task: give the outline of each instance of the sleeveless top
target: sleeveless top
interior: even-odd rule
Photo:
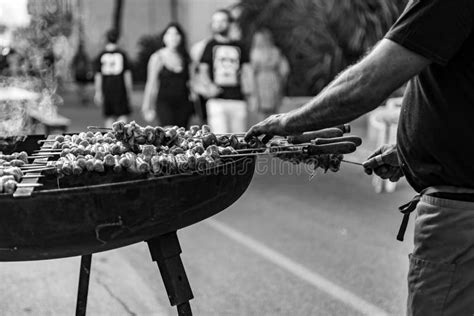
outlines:
[[[179,100],[188,100],[189,94],[188,82],[189,80],[189,72],[188,65],[186,65],[181,72],[175,72],[170,70],[164,65],[158,75],[159,79],[159,88],[157,100],[170,101]]]

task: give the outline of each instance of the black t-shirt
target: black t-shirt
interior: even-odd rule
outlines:
[[[188,86],[189,78],[189,68],[187,65],[179,72],[171,71],[165,66],[163,66],[158,75],[159,79],[159,88],[158,93],[157,100],[174,101],[182,103],[189,99],[189,90]]]
[[[420,191],[430,186],[445,185],[474,188],[474,148],[474,36],[473,32],[474,14],[474,0],[416,0],[411,2],[385,37],[431,60],[432,64],[410,81],[404,97],[397,136],[398,147],[404,173],[408,180],[415,190]]]
[[[129,62],[126,53],[119,49],[113,50],[103,50],[98,56],[95,61],[95,72],[102,74],[102,89],[104,97],[104,101],[113,100],[115,102],[126,102],[127,98],[127,93],[125,85],[124,76],[125,71],[129,70],[130,68]]]
[[[223,89],[223,92],[217,97],[224,99],[228,99],[243,100],[243,95],[241,89],[241,76],[242,64],[249,62],[249,55],[247,50],[238,42],[230,42],[222,43],[212,39],[206,46],[202,55],[201,62],[209,65],[209,68],[211,79],[216,85]]]

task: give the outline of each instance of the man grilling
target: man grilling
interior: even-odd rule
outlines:
[[[403,211],[407,214],[416,208],[415,247],[410,257],[410,266],[408,278],[408,315],[474,315],[474,164],[470,162],[474,154],[474,143],[472,139],[474,132],[474,31],[474,0],[412,0],[393,27],[368,55],[358,63],[342,73],[317,96],[306,105],[290,112],[271,116],[250,129],[246,136],[266,135],[267,139],[274,135],[289,135],[329,127],[348,122],[374,109],[396,89],[410,79],[402,107],[398,130],[397,145],[386,145],[374,153],[363,165],[367,173],[374,173],[384,179],[396,181],[403,175],[419,194]],[[405,215],[400,234],[406,226],[407,215]]]

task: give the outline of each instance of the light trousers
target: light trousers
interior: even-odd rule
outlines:
[[[474,316],[474,202],[468,202],[445,199],[427,195],[423,195],[417,206],[416,212],[414,250],[410,257],[410,265],[408,279],[408,310],[407,315],[412,316]]]
[[[247,105],[245,101],[239,100],[217,99],[211,99],[207,101],[207,107],[208,123],[213,133],[241,133],[247,131]]]

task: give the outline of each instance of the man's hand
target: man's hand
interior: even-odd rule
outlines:
[[[209,99],[210,98],[214,98],[221,94],[223,91],[223,89],[218,86],[214,84],[210,83],[208,87],[208,94],[205,96]]]
[[[262,121],[251,127],[249,131],[245,134],[245,140],[249,140],[252,137],[256,136],[265,135],[262,141],[265,143],[269,141],[274,135],[285,136],[290,135],[286,128],[285,117],[286,119],[286,114],[275,114]]]
[[[383,145],[373,153],[373,154],[369,156],[368,160],[363,163],[364,170],[368,175],[375,174],[383,179],[388,179],[393,182],[397,182],[403,175],[402,171],[399,164],[398,155],[397,149],[395,145]]]

